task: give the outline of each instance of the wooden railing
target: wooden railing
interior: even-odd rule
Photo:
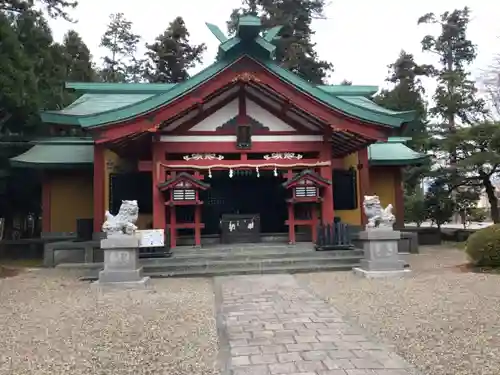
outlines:
[[[339,221],[331,224],[319,224],[317,232],[317,238],[315,246],[316,250],[320,251],[337,250],[349,250],[354,248],[354,247],[351,241],[351,235],[349,225]]]

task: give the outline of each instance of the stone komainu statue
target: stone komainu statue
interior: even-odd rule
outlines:
[[[370,229],[377,228],[391,230],[393,229],[393,225],[395,221],[395,217],[392,213],[393,206],[390,204],[384,209],[382,208],[380,200],[378,196],[374,195],[372,196],[364,196],[363,206],[364,212],[368,219],[368,223],[365,229]]]
[[[139,209],[138,205],[137,200],[123,200],[118,213],[114,216],[108,211],[105,212],[105,221],[102,227],[103,232],[105,232],[109,238],[111,236],[124,235],[133,235],[137,229],[137,226],[135,224],[138,218]]]

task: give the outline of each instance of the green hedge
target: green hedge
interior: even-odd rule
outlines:
[[[496,267],[500,266],[500,224],[495,224],[476,232],[469,237],[466,244],[466,252],[473,264],[477,266]]]

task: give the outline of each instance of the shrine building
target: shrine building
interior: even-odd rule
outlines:
[[[415,112],[396,112],[380,107],[370,99],[379,89],[373,86],[313,85],[275,62],[273,40],[278,37],[279,27],[263,31],[258,17],[246,16],[240,19],[236,35],[229,39],[215,26],[208,23],[208,28],[220,42],[217,60],[185,82],[174,84],[67,83],[66,88],[82,95],[74,102],[62,110],[42,112],[42,120],[55,132],[78,130],[84,137],[59,137],[36,140],[30,150],[10,160],[14,167],[38,168],[43,176],[42,193],[42,226],[45,233],[75,232],[78,220],[93,220],[94,233],[101,232],[105,210],[117,213],[122,200],[138,200],[140,213],[138,223],[139,229],[166,228],[172,248],[182,239],[187,244],[199,246],[209,239],[231,243],[231,232],[244,225],[239,241],[259,241],[259,236],[282,236],[284,241],[294,243],[300,239],[314,241],[318,223],[332,223],[334,219],[356,226],[365,224],[361,201],[364,195],[378,194],[383,205],[393,204],[398,228],[403,226],[403,196],[401,173],[403,167],[421,163],[425,157],[405,146]]]

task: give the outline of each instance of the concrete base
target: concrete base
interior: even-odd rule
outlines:
[[[98,280],[92,283],[91,285],[93,288],[104,289],[145,289],[149,286],[150,282],[150,276],[144,277],[137,281],[131,281],[109,282],[105,282]]]
[[[393,271],[373,271],[367,270],[357,267],[352,269],[355,275],[366,278],[380,278],[399,277],[403,277],[408,275],[412,272],[411,271],[410,269],[399,270]]]

